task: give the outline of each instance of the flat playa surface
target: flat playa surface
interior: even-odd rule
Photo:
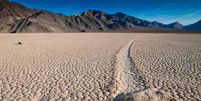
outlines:
[[[143,78],[141,81],[145,80],[143,81],[145,82],[140,84],[151,87],[152,88],[162,89],[166,91],[166,92],[170,92],[172,96],[181,99],[190,101],[201,100],[201,35],[179,34],[168,34],[160,35],[156,34],[154,35],[153,34],[149,35],[141,36],[133,45],[131,49],[131,57],[135,64],[136,70],[140,71]]]
[[[161,89],[171,94],[171,96],[179,100],[201,100],[201,42],[201,35],[193,34],[148,34],[126,33],[31,33],[24,33],[22,34],[0,34],[0,100],[9,100],[26,101],[30,100],[35,101],[45,101],[49,100],[66,101],[104,101],[111,101],[122,92],[131,93],[135,91],[139,91],[148,88],[154,88]],[[17,45],[17,42],[22,42],[22,45]]]

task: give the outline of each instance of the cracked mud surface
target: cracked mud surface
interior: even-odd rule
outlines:
[[[144,87],[149,87],[154,88],[161,89],[167,92],[171,93],[172,96],[179,100],[191,101],[200,100],[201,100],[201,35],[179,34],[169,34],[159,35],[155,34],[157,35],[151,35],[141,36],[135,43],[132,47],[131,50],[131,56],[135,64],[135,67],[139,69],[144,75],[141,81],[145,81],[141,83]]]
[[[34,101],[110,101],[123,92],[127,93],[142,90],[146,88],[152,88],[161,89],[172,94],[170,96],[183,100],[201,100],[201,87],[200,83],[201,73],[200,67],[201,53],[201,36],[192,34],[191,35],[175,34],[144,34],[122,33],[43,33],[23,34],[0,34],[0,100],[25,101],[33,100]],[[16,45],[17,42],[21,42],[21,45]]]
[[[94,101],[111,100],[121,91],[118,91],[114,81],[116,57],[117,52],[121,49],[121,47],[136,36],[131,34],[120,34],[119,33],[117,37],[116,34],[106,33],[98,34],[100,33],[85,33],[87,34],[79,33],[66,34],[56,33],[51,33],[47,34],[21,34],[11,35],[7,34],[1,35],[0,44],[1,47],[0,52],[0,65],[1,63],[0,72],[0,100],[9,100],[26,101],[30,100],[34,101],[39,100],[45,101],[48,100],[67,101],[92,100]],[[22,42],[22,45],[16,45],[15,43],[19,41]]]

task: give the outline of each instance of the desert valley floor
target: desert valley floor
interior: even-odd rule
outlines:
[[[55,101],[109,101],[124,95],[138,98],[141,96],[147,99],[157,99],[157,93],[146,93],[146,90],[154,90],[161,93],[169,94],[169,97],[179,100],[201,100],[201,34],[168,34],[122,33],[24,33],[10,34],[6,33],[4,34],[0,34],[0,100],[3,101]],[[134,95],[140,93],[137,97]],[[19,41],[23,44],[18,44]],[[149,95],[147,97],[143,95]]]

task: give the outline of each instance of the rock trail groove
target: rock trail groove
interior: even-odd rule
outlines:
[[[132,70],[134,70],[135,66],[130,56],[130,49],[132,45],[138,38],[136,38],[134,39],[129,42],[124,46],[122,48],[117,55],[117,70],[118,68],[117,80],[119,83],[119,85],[122,91],[127,93],[130,92],[136,91],[140,89],[138,85],[138,82],[136,80],[136,73]]]

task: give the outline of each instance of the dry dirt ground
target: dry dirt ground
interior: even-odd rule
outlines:
[[[136,40],[131,49],[131,57],[135,66],[135,71],[140,71],[140,74],[143,75],[141,79],[141,84],[145,87],[147,87],[161,89],[167,92],[170,92],[172,96],[178,99],[186,100],[190,101],[201,100],[201,35],[181,34],[170,34],[160,35],[156,34],[154,35],[150,34],[152,35],[146,35],[142,36]]]
[[[123,91],[125,96],[132,96],[132,99],[138,98],[135,95],[139,96],[138,92],[165,92],[177,100],[201,100],[201,53],[201,35],[193,34],[154,34],[120,33],[31,33],[25,33],[21,34],[0,34],[0,100],[26,101],[30,100],[35,101],[86,101],[110,101],[121,96]],[[23,44],[18,44],[19,41]]]

